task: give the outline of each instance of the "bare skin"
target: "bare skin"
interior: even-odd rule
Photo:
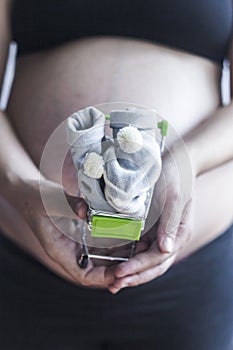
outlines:
[[[185,52],[146,42],[119,38],[91,38],[77,41],[43,52],[34,53],[20,58],[17,63],[16,75],[7,114],[17,136],[38,168],[44,147],[55,128],[73,112],[87,106],[116,101],[131,102],[155,109],[172,124],[181,135],[185,134],[208,116],[212,115],[220,105],[219,85],[220,81],[220,66],[208,60]],[[224,193],[228,188],[232,172],[232,161],[203,175],[196,181],[196,204],[193,235],[178,253],[172,256],[165,267],[159,273],[147,272],[147,276],[139,276],[136,263],[134,267],[118,269],[116,275],[119,279],[111,291],[113,292],[125,285],[137,285],[139,282],[120,281],[123,276],[135,272],[142,284],[162,273],[174,262],[186,256],[215,238],[230,224],[232,217],[224,208],[233,206],[232,195],[226,196],[222,195],[216,206],[210,210],[208,204],[213,198],[213,188],[219,188]],[[16,210],[11,203],[0,197],[0,217],[1,227],[6,235],[56,273],[77,283],[85,284],[85,278],[77,280],[71,276],[56,262],[56,258],[46,252],[39,236],[34,234],[32,226],[30,228],[28,217],[22,217],[22,213]],[[63,185],[68,194],[75,196],[77,192],[77,179],[71,159],[67,156],[63,170]],[[66,143],[65,134],[57,142],[53,156],[58,160]],[[55,182],[60,182],[52,162],[44,176]],[[66,243],[73,252],[73,244]],[[157,264],[159,257],[150,263]],[[44,233],[47,227],[45,222],[43,227]],[[146,262],[138,261],[142,265]],[[111,283],[110,277],[107,283]]]

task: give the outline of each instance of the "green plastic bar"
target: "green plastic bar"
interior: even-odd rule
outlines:
[[[141,220],[135,220],[124,218],[120,218],[112,217],[97,215],[93,215],[92,220],[92,229],[91,234],[93,237],[112,238],[131,240],[139,240],[140,238],[142,228],[143,224]]]

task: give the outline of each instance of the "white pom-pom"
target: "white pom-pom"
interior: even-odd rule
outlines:
[[[142,136],[140,132],[136,127],[132,126],[128,126],[123,128],[117,133],[117,139],[122,150],[127,153],[134,153],[141,150],[143,146],[143,140]]]
[[[84,174],[92,178],[99,179],[103,175],[104,167],[104,161],[102,156],[94,152],[92,152],[88,154],[83,165],[84,167]]]

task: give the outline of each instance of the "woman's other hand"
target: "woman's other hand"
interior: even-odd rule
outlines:
[[[154,201],[154,207],[158,207],[158,200],[161,213],[158,225],[151,228],[150,231],[143,235],[138,244],[135,256],[128,261],[120,264],[116,267],[115,272],[116,279],[109,289],[113,294],[125,287],[136,286],[150,281],[166,272],[174,262],[178,253],[190,238],[192,233],[193,219],[194,214],[193,209],[194,200],[192,197],[192,190],[194,183],[194,177],[189,157],[186,150],[187,149],[180,147],[174,147],[165,156],[163,160],[163,170],[161,176],[157,184],[152,204],[152,211]]]

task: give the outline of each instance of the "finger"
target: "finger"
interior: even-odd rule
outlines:
[[[178,200],[172,199],[171,203],[167,203],[161,216],[160,221],[157,232],[157,241],[159,249],[164,253],[171,253],[174,251],[175,247],[178,230],[181,223],[185,224],[188,217],[187,214],[190,210],[191,199],[186,205],[184,209],[182,203],[179,203]]]
[[[166,254],[162,253],[158,250],[157,244],[158,243],[154,242],[147,251],[140,253],[136,255],[126,262],[124,262],[118,265],[115,270],[115,275],[117,278],[121,278],[126,276],[129,275],[136,274],[145,270],[156,266],[157,265],[161,264],[162,262],[170,257],[170,254]]]
[[[174,261],[176,256],[172,256],[166,260],[162,263],[154,267],[148,269],[139,273],[122,278],[115,279],[114,283],[109,286],[109,291],[114,294],[118,292],[121,289],[127,287],[133,287],[149,282],[158,277],[164,274],[170,267]]]

